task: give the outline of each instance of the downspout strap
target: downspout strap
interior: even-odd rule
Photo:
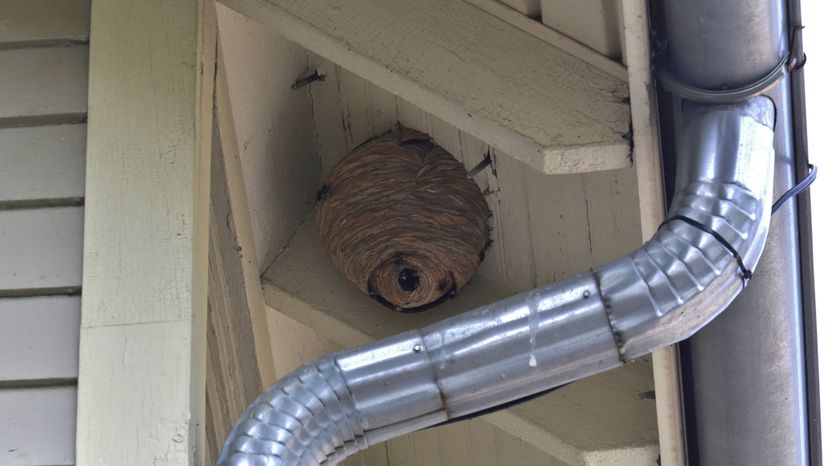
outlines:
[[[669,92],[686,100],[709,104],[725,104],[742,102],[758,95],[764,94],[782,79],[788,69],[790,58],[786,55],[769,73],[754,82],[738,88],[722,90],[712,90],[700,88],[686,83],[675,77],[666,66],[660,67],[657,73],[657,81]]]

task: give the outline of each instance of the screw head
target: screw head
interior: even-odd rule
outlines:
[[[417,353],[421,352],[422,350],[422,346],[420,344],[416,344],[413,348],[414,352]]]
[[[583,294],[583,298],[586,299],[588,299],[589,298],[591,294],[589,290],[584,290]]]

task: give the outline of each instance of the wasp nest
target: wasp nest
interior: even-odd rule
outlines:
[[[317,224],[323,241],[332,260],[348,279],[380,302],[398,311],[418,311],[450,297],[467,283],[478,268],[489,241],[488,217],[490,213],[484,198],[477,185],[468,178],[462,165],[443,148],[432,143],[427,135],[405,128],[386,133],[359,146],[336,165],[325,181],[316,213]]]

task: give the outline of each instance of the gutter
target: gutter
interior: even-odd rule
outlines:
[[[336,464],[358,451],[394,437],[493,408],[610,369],[691,336],[725,309],[746,285],[761,256],[768,232],[773,181],[775,107],[770,99],[759,96],[738,104],[690,105],[684,122],[678,154],[676,193],[666,220],[651,240],[635,252],[593,270],[459,315],[428,327],[320,358],[279,380],[247,409],[230,433],[219,458],[218,465],[303,465]]]

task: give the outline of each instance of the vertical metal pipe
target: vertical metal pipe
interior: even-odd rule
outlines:
[[[803,350],[802,320],[795,202],[790,202],[773,216],[768,241],[763,256],[748,287],[723,314],[689,340],[692,375],[694,398],[699,465],[731,464],[736,465],[809,465]],[[774,196],[778,197],[793,184],[793,158],[789,120],[781,117],[790,111],[786,80],[773,92],[778,114],[775,143],[776,157]]]
[[[737,87],[753,82],[771,70],[785,54],[786,47],[785,9],[783,0],[764,0],[760,1],[742,0],[668,0],[663,4],[667,41],[669,65],[674,74],[688,84],[707,89],[718,89],[724,86]]]
[[[795,203],[791,202],[774,216],[765,253],[748,287],[724,313],[682,346],[690,365],[684,389],[691,403],[686,406],[694,448],[689,454],[693,463],[704,465],[808,465],[808,443],[803,352],[801,289]],[[734,88],[756,81],[767,73],[785,56],[787,49],[786,9],[783,0],[746,1],[694,0],[672,0],[663,4],[668,62],[673,74],[686,83],[708,89]],[[778,196],[794,184],[794,169],[789,81],[786,77],[770,93],[777,107],[777,123],[775,133],[776,164],[774,194]]]

